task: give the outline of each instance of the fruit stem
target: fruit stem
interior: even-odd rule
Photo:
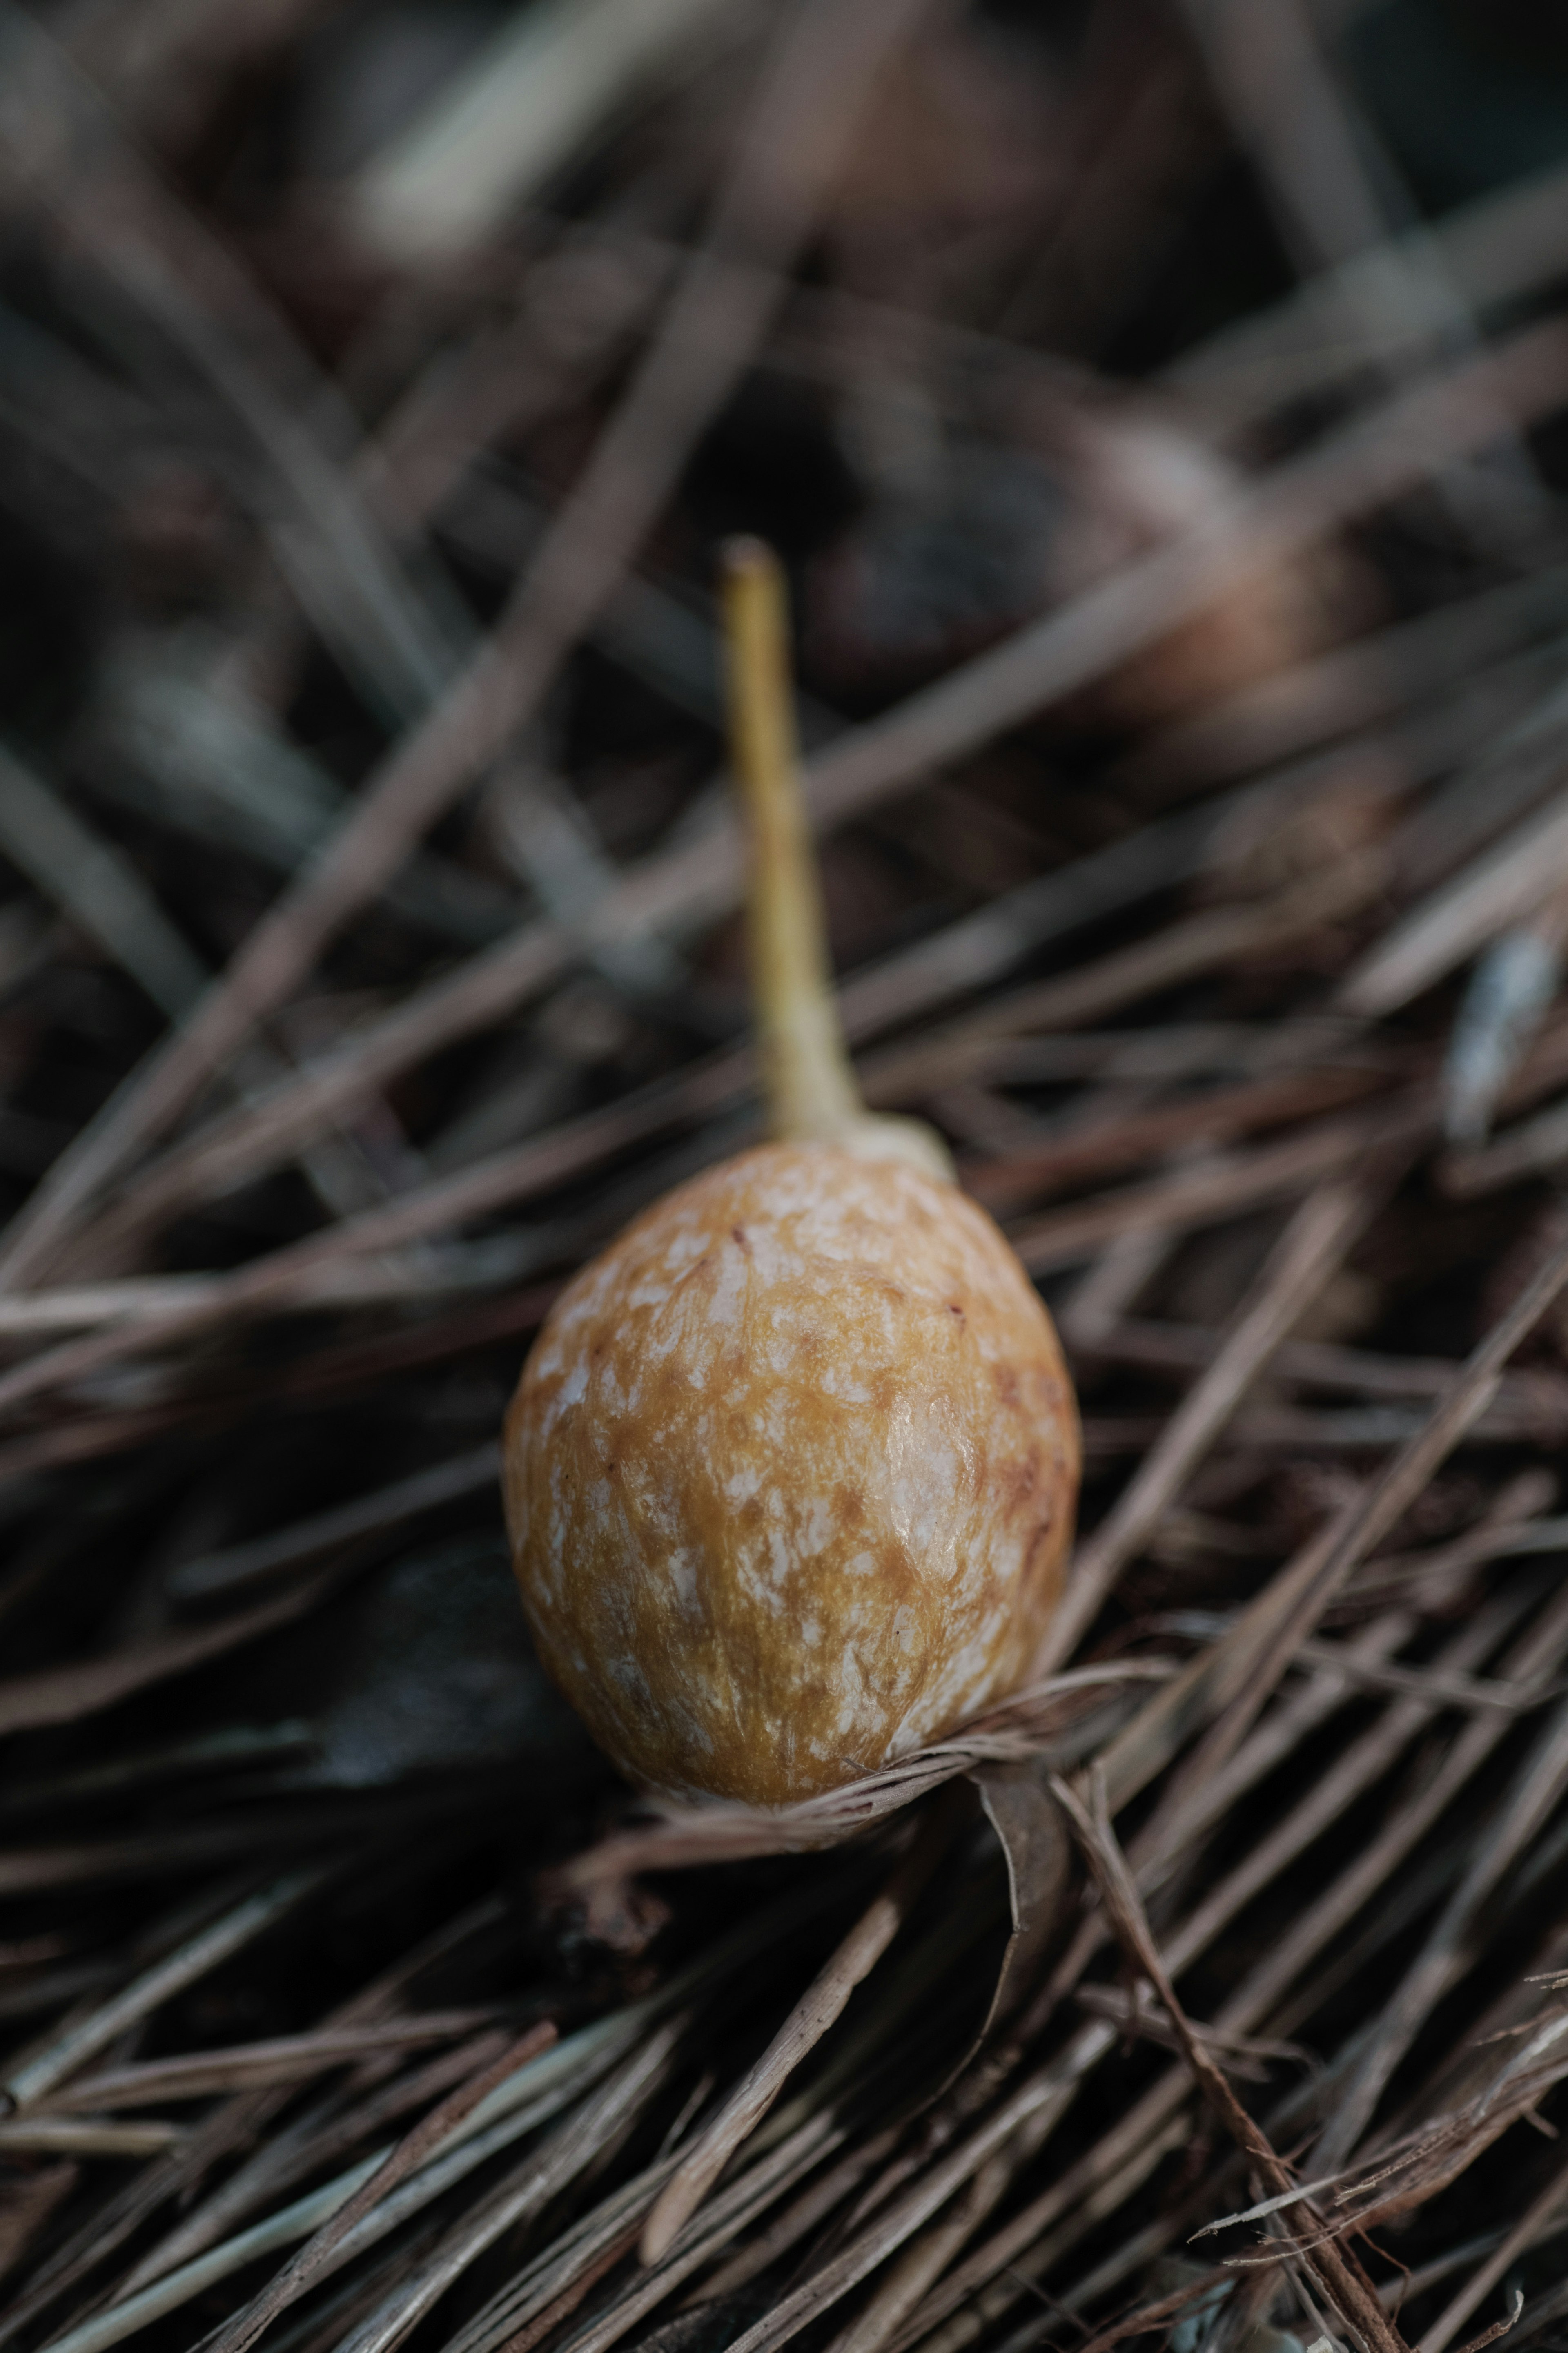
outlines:
[[[773,1134],[783,1141],[847,1143],[868,1117],[848,1057],[834,996],[821,893],[800,784],[789,665],[786,596],[781,567],[772,551],[756,538],[739,538],[727,543],[723,558],[723,613],[731,754],[750,828],[752,859],[749,911],[755,1021]]]

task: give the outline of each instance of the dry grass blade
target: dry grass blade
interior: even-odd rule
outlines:
[[[1308,1388],[1379,1398],[1414,1399],[1438,1397],[1453,1379],[1457,1367],[1452,1358],[1386,1356],[1359,1347],[1305,1340],[1285,1342],[1272,1362],[1276,1372]],[[1097,1331],[1091,1348],[1094,1356],[1142,1367],[1176,1370],[1201,1370],[1212,1362],[1220,1344],[1208,1329],[1127,1318]],[[1547,1370],[1510,1373],[1498,1395],[1511,1397],[1522,1410],[1533,1405],[1549,1429],[1560,1406],[1559,1377]]]
[[[364,2214],[325,2261],[334,2269],[407,2222],[495,2155],[584,2097],[564,2126],[522,2167],[524,2205],[546,2192],[562,2152],[573,2168],[590,2159],[605,2121],[624,2097],[637,2102],[657,2084],[681,2026],[657,2023],[680,2002],[755,1957],[786,1925],[779,1905],[764,1907],[649,1998],[596,2021],[510,2071],[488,2091],[407,2178]],[[101,2353],[260,2258],[310,2237],[370,2179],[394,2152],[384,2146],[293,2202],[155,2276],[55,2340],[70,2353]],[[791,1924],[831,1900],[831,1887],[789,1907]]]
[[[521,205],[634,91],[686,64],[690,47],[721,32],[728,0],[658,0],[657,6],[630,7],[625,0],[593,0],[588,7],[552,6],[500,30],[453,88],[443,89],[422,115],[362,170],[349,199],[356,227],[374,243],[417,261],[450,260],[481,240],[496,218]]]
[[[1427,1698],[1436,1704],[1458,1706],[1468,1710],[1494,1709],[1511,1714],[1531,1713],[1553,1694],[1551,1688],[1532,1690],[1474,1677],[1393,1665],[1384,1662],[1360,1662],[1341,1656],[1342,1646],[1308,1640],[1298,1646],[1296,1657],[1300,1667],[1338,1672],[1363,1688]]]
[[[375,2137],[388,2125],[483,2067],[513,2038],[482,2034],[470,2043],[370,2090],[349,2107],[325,2134],[304,2128],[267,2137],[214,2193],[201,2199],[137,2261],[120,2286],[127,2295],[223,2238],[236,2222],[317,2162],[330,2163]],[[384,2021],[399,2010],[410,1984],[426,1968],[448,1962],[474,1939],[498,1928],[502,1914],[490,1901],[457,1915],[327,2016],[323,2032]],[[192,2182],[203,2180],[215,2159],[247,2144],[268,2124],[280,2102],[271,2092],[223,2104],[201,2128],[208,2145],[194,2172],[174,2180],[142,2179],[113,2219],[124,2236],[171,2195],[190,2194]]]
[[[72,2353],[101,2353],[264,2255],[310,2236],[379,2169],[390,2152],[384,2149],[235,2237],[191,2259],[70,2330],[56,2341]],[[534,2119],[539,2104],[523,2111],[524,2125],[506,2117],[476,2143],[472,2139],[453,2147],[427,2160],[422,2170],[360,2220],[354,2239],[340,2242],[335,2258],[339,2263],[390,2231],[403,2228],[411,2215],[465,2176]],[[471,2135],[483,2104],[464,2120]]]
[[[651,2270],[640,2266],[627,2285],[568,2340],[581,2353],[603,2353],[731,2243],[738,2230],[760,2218],[779,2195],[788,2190],[843,2138],[829,2116],[819,2114],[807,2117],[795,2130],[715,2196],[709,2210],[684,2229],[663,2263]],[[679,2316],[670,2325],[678,2334],[683,2333]],[[531,2337],[538,2321],[519,2334]]]
[[[12,2061],[1,2090],[9,2114],[36,2105],[78,2070],[158,2006],[215,1968],[273,1926],[323,1883],[321,1871],[295,1871],[236,1905],[214,1923],[204,1926],[172,1954],[138,1976],[126,1987],[32,2052]]]
[[[271,1599],[211,1625],[130,1645],[106,1658],[56,1670],[44,1670],[0,1683],[0,1734],[71,1722],[118,1704],[132,1694],[192,1670],[286,1625],[317,1606],[331,1589],[331,1578],[317,1577]]]
[[[129,2122],[48,2116],[0,2122],[0,2148],[25,2154],[129,2158],[158,2157],[181,2147],[189,2137],[180,2126],[151,2120]]]
[[[1560,888],[1568,871],[1568,807],[1557,797],[1525,819],[1486,857],[1467,868],[1454,882],[1408,916],[1346,980],[1341,997],[1348,1010],[1364,1016],[1383,1016],[1394,1011],[1467,960],[1510,923],[1528,916]]]
[[[344,1807],[321,1804],[246,1813],[240,1818],[191,1828],[169,1827],[141,1836],[110,1835],[58,1844],[14,1848],[0,1852],[0,1894],[10,1896],[70,1886],[100,1886],[163,1880],[212,1864],[227,1863],[278,1850],[316,1851],[338,1839],[363,1840],[452,1815],[459,1807],[449,1792],[426,1798],[399,1796],[392,1801]]]
[[[281,2038],[172,2060],[150,2062],[94,2075],[50,2096],[49,2113],[155,2105],[172,2100],[200,2099],[244,2088],[301,2080],[322,2071],[407,2048],[461,2038],[488,2022],[486,2012],[470,2010],[448,2013],[431,2012],[384,2024]]]
[[[831,2341],[831,2353],[876,2353],[892,2338],[930,2285],[971,2237],[1011,2182],[1014,2168],[1005,2153],[981,2169],[954,2202],[951,2211],[899,2258],[857,2317]]]
[[[1390,159],[1325,52],[1315,21],[1299,0],[1276,0],[1267,11],[1189,6],[1189,19],[1206,49],[1240,134],[1269,189],[1289,245],[1311,263],[1361,260],[1363,277],[1347,283],[1365,306],[1360,338],[1378,364],[1377,343],[1391,316],[1414,345],[1475,347],[1475,321],[1435,241],[1411,247],[1393,241],[1388,213],[1387,193],[1398,184]],[[1437,490],[1462,530],[1484,545],[1521,541],[1542,521],[1541,485],[1529,454],[1500,421],[1510,478],[1506,482],[1462,467],[1442,479]]]
[[[1169,1153],[1174,1155],[1205,1145],[1222,1145],[1253,1131],[1288,1125],[1315,1113],[1336,1108],[1380,1087],[1384,1073],[1352,1068],[1315,1071],[1243,1083],[1176,1103],[1092,1124],[1082,1134],[1026,1146],[995,1160],[975,1162],[963,1169],[965,1188],[998,1217],[1037,1200],[1054,1189]]]
[[[841,2014],[853,1990],[869,1974],[898,1932],[942,1859],[959,1825],[952,1809],[938,1803],[911,1850],[800,2000],[759,2060],[738,2084],[659,2194],[642,2232],[639,2250],[646,2265],[660,2263],[731,2157],[773,2106],[787,2080]]]
[[[1347,1747],[1331,1770],[1287,1812],[1279,1824],[1197,1904],[1170,1942],[1171,1963],[1179,1971],[1188,1966],[1260,1888],[1307,1849],[1314,1837],[1352,1805],[1363,1789],[1376,1784],[1445,1702],[1441,1690],[1429,1687],[1400,1695],[1405,1704],[1388,1710],[1382,1722]],[[1483,1609],[1443,1648],[1435,1683],[1485,1657],[1515,1615],[1506,1609]],[[1158,1831],[1141,1838],[1137,1851],[1144,1883],[1158,1880],[1168,1867],[1169,1852]],[[1308,1915],[1300,1944],[1293,1942],[1288,1967],[1298,1975],[1326,1939],[1327,1932]],[[1462,1757],[1456,1746],[1454,1770],[1473,1770],[1498,1736],[1490,1727],[1486,1739]],[[1423,1809],[1439,1809],[1453,1788],[1440,1775],[1423,1796]],[[1342,1879],[1334,1894],[1335,1917],[1342,1917],[1347,1885]],[[1255,2021],[1262,1997],[1256,1984],[1249,1998],[1248,2017]],[[1386,1863],[1400,1850],[1381,1841],[1378,1849]],[[1412,1831],[1405,1820],[1394,1834],[1407,1845]],[[1393,1632],[1408,1632],[1408,1622],[1395,1623]],[[1270,1983],[1270,1965],[1265,1965],[1262,1983]],[[1364,1880],[1365,1863],[1354,1867]]]
[[[1319,2160],[1331,2168],[1344,2163],[1366,2127],[1382,2092],[1448,1977],[1457,1951],[1481,1905],[1492,1895],[1508,1869],[1546,1820],[1568,1781],[1568,1708],[1560,1708],[1543,1729],[1495,1818],[1484,1843],[1383,2014],[1343,2088],[1318,2147]]]
[[[1556,628],[1562,592],[1554,571],[1512,582],[1409,621],[1398,622],[1252,684],[1189,719],[1175,721],[1129,760],[1129,779],[1162,791],[1249,772],[1356,729],[1387,721],[1449,688],[1458,669],[1468,670],[1515,652],[1521,641]]]
[[[1475,310],[1487,310],[1555,277],[1563,264],[1563,174],[1556,164],[1310,277],[1286,301],[1197,345],[1171,365],[1166,380],[1202,396],[1232,427],[1243,424],[1278,404],[1341,381],[1373,359],[1405,362],[1421,349],[1428,332],[1405,306],[1380,307],[1375,298],[1389,270],[1389,243],[1406,269],[1419,270],[1436,247],[1447,278]]]
[[[1077,1831],[1114,1930],[1131,1964],[1147,1977],[1175,2031],[1188,2068],[1202,2094],[1259,2179],[1269,2184],[1273,2195],[1295,2193],[1288,2173],[1260,2129],[1237,2101],[1230,2086],[1186,2019],[1152,1936],[1136,1886],[1111,1831],[1103,1778],[1095,1778],[1092,1810],[1064,1782],[1056,1783],[1058,1795]],[[1360,2263],[1326,2235],[1311,2249],[1309,2260],[1331,2306],[1363,2342],[1384,2353],[1402,2353],[1404,2342],[1387,2318]]]
[[[952,2198],[1021,2129],[1037,2118],[1057,2114],[1062,2103],[1063,2083],[1058,2068],[1049,2067],[1030,2076],[950,2155],[931,2165],[911,2188],[882,2206],[871,2221],[736,2341],[737,2353],[769,2353],[769,2348],[784,2343],[862,2282]]]
[[[329,2219],[244,2313],[219,2334],[212,2353],[241,2353],[258,2339],[275,2316],[305,2292],[331,2255],[364,2215],[426,2159],[451,2130],[463,2122],[495,2088],[556,2042],[556,2029],[548,2021],[535,2027],[440,2101],[388,2155],[384,2162]]]
[[[1258,903],[1199,912],[1146,940],[1081,965],[1077,970],[1017,992],[932,1040],[875,1059],[867,1076],[883,1096],[900,1086],[930,1084],[942,1074],[943,1053],[953,1057],[973,1040],[1019,1032],[1068,1029],[1102,1019],[1167,988],[1300,934],[1310,935],[1374,898],[1385,875],[1385,860],[1377,855],[1347,860]]]
[[[1037,1275],[1083,1263],[1113,1240],[1130,1236],[1174,1235],[1222,1223],[1258,1206],[1289,1199],[1368,1160],[1381,1147],[1394,1149],[1429,1132],[1435,1124],[1436,1102],[1423,1090],[1380,1116],[1352,1117],[1310,1123],[1283,1141],[1214,1156],[1214,1160],[1141,1184],[1110,1190],[1079,1207],[1069,1206],[1025,1221],[1009,1234],[1024,1264]]]
[[[1425,1425],[1370,1486],[1266,1588],[1214,1652],[1200,1659],[1117,1740],[1106,1757],[1105,1769],[1113,1804],[1122,1805],[1161,1769],[1194,1728],[1224,1708],[1225,1715],[1187,1767],[1184,1787],[1194,1792],[1233,1752],[1272,1692],[1300,1641],[1311,1630],[1329,1601],[1368,1552],[1388,1532],[1490,1398],[1500,1370],[1568,1284],[1567,1243],[1553,1256],[1462,1366]]]
[[[468,2266],[517,2223],[534,2213],[594,2160],[605,2140],[621,2129],[660,2085],[686,2021],[682,2021],[653,2036],[598,2094],[591,2098],[486,2199],[448,2231],[412,2282],[377,2307],[350,2341],[353,2353],[384,2353],[440,2298]]]
[[[1493,2288],[1504,2279],[1511,2263],[1542,2234],[1544,2227],[1558,2216],[1568,2190],[1568,2168],[1560,2168],[1520,2221],[1422,2336],[1417,2353],[1444,2353],[1458,2330]]]
[[[468,1495],[492,1490],[500,1472],[500,1446],[490,1443],[241,1547],[201,1556],[173,1570],[166,1585],[171,1597],[182,1602],[200,1600],[268,1579],[278,1573],[309,1565],[324,1554],[406,1525],[416,1515]]]
[[[47,785],[8,752],[0,750],[0,850],[47,896],[121,963],[167,1017],[177,1020],[199,997],[208,978],[205,966],[144,886],[132,863],[91,832]]]
[[[1110,2348],[1131,2337],[1142,2336],[1213,2297],[1216,2289],[1231,2284],[1224,2268],[1204,2274],[1179,2289],[1139,2306],[1116,2325],[1095,2331],[1077,2349],[1077,2353],[1110,2353]]]
[[[1370,1213],[1373,1199],[1363,1187],[1341,1184],[1321,1188],[1298,1210],[1211,1364],[1118,1502],[1110,1518],[1079,1553],[1068,1598],[1056,1618],[1037,1665],[1042,1672],[1067,1658],[1089,1626],[1122,1567],[1147,1540],[1250,1386],[1346,1252]]]
[[[1430,1706],[1412,1700],[1389,1712],[1384,1723],[1345,1751],[1333,1773],[1323,1777],[1260,1843],[1207,1892],[1167,1940],[1168,1966],[1178,1976],[1198,1959],[1259,1891],[1289,1868],[1390,1767],[1430,1718]],[[1029,2251],[1090,2190],[1119,2180],[1123,2197],[1153,2168],[1187,2090],[1184,2075],[1176,2070],[1161,2080],[1100,2141],[1087,2158],[1037,2196],[954,2271],[922,2307],[913,2336],[942,2323],[977,2288],[1005,2278],[1011,2265],[1029,2261]],[[1374,1894],[1463,1778],[1457,1776],[1413,1821],[1408,1811],[1300,1918],[1288,1946],[1252,1970],[1217,2016],[1215,2029],[1230,2036],[1253,2032],[1287,1984],[1301,1973],[1361,1904]],[[1463,1666],[1485,1656],[1507,1616],[1479,1613],[1442,1654],[1445,1666]],[[1142,1841],[1141,1883],[1146,1889],[1167,1872],[1179,1855],[1157,1834]],[[1083,2063],[1091,2066],[1109,2048],[1102,2032],[1091,2028],[1080,2044]],[[1281,1750],[1273,1743],[1250,1762],[1255,1781],[1279,1763]],[[1313,1715],[1296,1724],[1296,1737],[1304,1739],[1321,1719]],[[1190,1816],[1176,1835],[1195,1836],[1204,1826]],[[1380,1634],[1388,1642],[1408,1629],[1396,1621]],[[1479,1754],[1498,1737],[1489,1726]],[[1479,1758],[1473,1746],[1466,1768],[1473,1771]]]
[[[1200,875],[1212,856],[1215,839],[1226,822],[1273,789],[1268,784],[1206,798],[1200,807],[1144,824],[1130,834],[988,901],[984,906],[840,982],[839,1010],[851,1039],[861,1039],[999,977],[1031,952]]]

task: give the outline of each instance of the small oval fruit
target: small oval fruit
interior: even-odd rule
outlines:
[[[919,1168],[818,1143],[764,1145],[686,1184],[641,1217],[565,1291],[541,1335],[507,1419],[505,1495],[527,1615],[542,1661],[608,1753],[631,1775],[663,1788],[776,1805],[837,1786],[947,1731],[1023,1679],[1059,1591],[1078,1477],[1078,1435],[1070,1388],[1050,1321],[1016,1257],[983,1209]]]
[[[999,1229],[951,1180],[940,1140],[913,1122],[870,1118],[860,1101],[838,1029],[789,732],[782,591],[772,560],[749,542],[731,555],[728,586],[736,758],[752,826],[752,929],[760,1040],[777,1140],[696,1177],[647,1210],[567,1287],[541,1332],[506,1420],[502,1482],[517,1575],[539,1655],[605,1748],[629,1775],[665,1789],[778,1807],[840,1786],[946,1733],[1026,1678],[1062,1585],[1080,1469],[1077,1407],[1049,1316]]]

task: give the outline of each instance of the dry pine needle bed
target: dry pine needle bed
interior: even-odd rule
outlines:
[[[1475,8],[1313,9],[1303,0],[529,0],[513,14],[312,0],[0,0],[0,2347],[413,2353],[1387,2353],[1562,2343],[1568,2327],[1568,556],[1561,429],[1568,404],[1568,99],[1556,36],[1519,11],[1489,48]],[[856,1082],[868,1106],[933,1128],[1050,1305],[1083,1410],[1084,1487],[1067,1593],[1027,1686],[883,1769],[777,1809],[659,1800],[619,1782],[538,1668],[506,1561],[498,1432],[529,1343],[570,1277],[637,1211],[762,1134],[740,919],[746,865],[725,769],[716,551],[736,531],[778,545],[793,596],[804,773]],[[1393,102],[1416,18],[1461,92],[1449,144]],[[1500,164],[1480,131],[1522,75],[1545,127]]]

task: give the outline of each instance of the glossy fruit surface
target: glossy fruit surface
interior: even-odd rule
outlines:
[[[643,1215],[568,1286],[540,1335],[506,1420],[504,1488],[517,1573],[540,1655],[607,1752],[632,1776],[665,1788],[780,1805],[839,1785],[951,1729],[1025,1676],[1060,1586],[1077,1491],[1080,1447],[1073,1395],[1049,1318],[1008,1245],[983,1209],[921,1169],[820,1144],[778,1144],[753,1150],[683,1186]]]

